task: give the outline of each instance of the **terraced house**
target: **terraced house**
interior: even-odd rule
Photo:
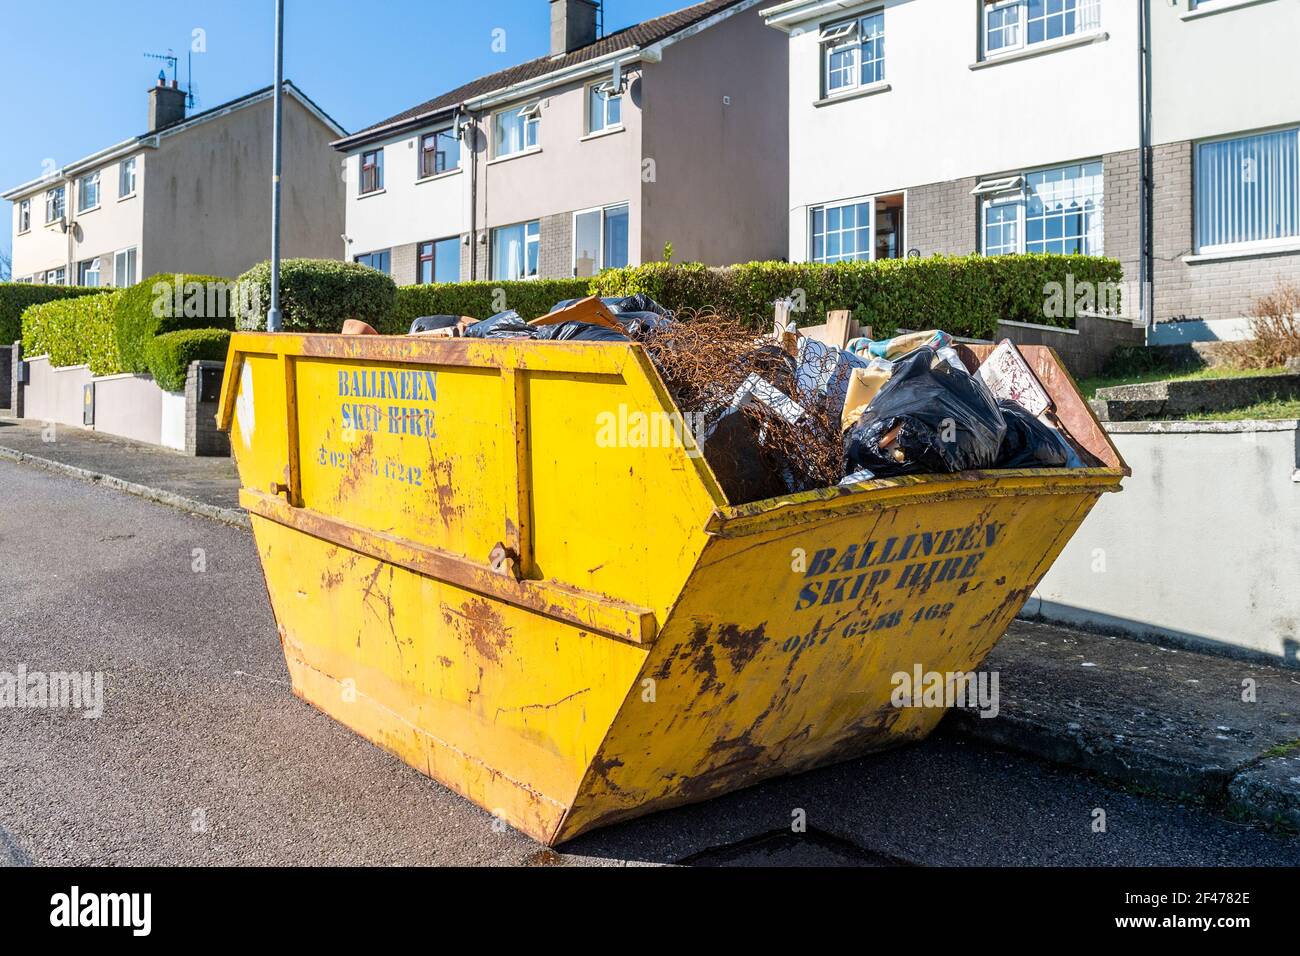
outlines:
[[[1295,51],[1300,48],[1300,7],[1290,0],[791,0],[764,8],[766,23],[789,36],[790,169],[789,256],[794,261],[835,261],[935,254],[1050,252],[1104,254],[1121,260],[1128,280],[1148,283],[1142,311],[1146,320],[1203,319],[1225,336],[1238,335],[1252,298],[1281,278],[1300,276],[1300,82],[1296,81]]]
[[[187,93],[161,78],[148,93],[148,130],[2,193],[12,203],[13,275],[20,282],[125,287],[151,275],[182,272],[234,277],[269,255],[272,91],[269,87],[187,117]],[[330,143],[345,131],[290,82],[285,94],[283,254],[337,259],[342,246],[343,191]]]
[[[787,183],[786,42],[763,25],[755,0],[711,0],[599,37],[598,5],[590,0],[549,0],[551,53],[470,82],[334,143],[345,155],[347,257],[389,272],[398,283],[587,276],[606,268],[659,259],[670,242],[676,259],[722,264],[784,255]]]

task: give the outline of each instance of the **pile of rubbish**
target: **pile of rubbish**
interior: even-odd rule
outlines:
[[[739,504],[790,493],[906,475],[992,469],[1090,466],[1097,462],[1075,442],[1055,416],[1052,401],[1014,345],[1005,339],[972,373],[949,334],[936,330],[904,334],[881,340],[857,336],[840,348],[801,334],[795,326],[778,323],[772,335],[760,337],[737,321],[709,312],[672,314],[643,294],[561,301],[547,315],[528,323],[512,310],[478,321],[465,317],[437,316],[415,319],[410,333],[457,337],[589,341],[638,341],[645,347],[730,502]]]

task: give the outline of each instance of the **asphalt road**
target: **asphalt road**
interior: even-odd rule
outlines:
[[[0,864],[621,864],[630,863],[761,864],[1300,865],[1300,840],[1229,822],[1203,810],[1109,788],[1094,779],[941,734],[920,745],[786,779],[587,835],[553,853],[512,830],[497,831],[490,816],[394,759],[292,696],[252,542],[244,531],[25,465],[0,460],[0,671],[103,671],[104,715],[92,720],[68,710],[0,708]],[[806,814],[807,833],[791,832],[795,811]],[[1093,832],[1098,809],[1105,812],[1105,832]]]

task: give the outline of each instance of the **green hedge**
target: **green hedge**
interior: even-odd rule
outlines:
[[[8,345],[18,340],[21,333],[21,319],[24,312],[30,305],[100,293],[100,289],[88,287],[45,285],[26,283],[0,282],[0,345]]]
[[[119,292],[108,292],[94,295],[65,299],[29,306],[22,315],[21,330],[24,353],[29,356],[48,354],[51,365],[60,367],[86,364],[95,375],[117,374],[125,370],[120,361],[114,330],[113,315]]]
[[[177,330],[161,334],[149,340],[145,349],[148,370],[161,389],[174,392],[184,390],[189,364],[195,360],[209,360],[222,361],[226,359],[231,331],[223,328],[201,328]]]
[[[188,274],[158,274],[122,291],[115,308],[114,324],[118,351],[124,370],[140,373],[150,370],[145,352],[155,336],[186,329],[224,328],[234,330],[237,313],[238,290],[231,281],[220,277]]]
[[[427,315],[466,315],[481,319],[508,309],[514,309],[526,320],[532,320],[548,312],[556,302],[588,295],[591,279],[544,279],[517,281],[483,281],[405,286],[398,288],[395,314],[378,331],[388,334],[405,334],[414,318]]]
[[[1066,276],[1073,275],[1076,289],[1081,282],[1119,283],[1124,276],[1118,260],[1076,255],[1022,255],[991,257],[972,255],[826,264],[761,262],[714,269],[698,264],[655,263],[606,271],[591,281],[591,291],[604,296],[644,292],[667,308],[711,308],[734,313],[760,330],[770,326],[773,301],[784,296],[803,300],[805,308],[799,315],[800,324],[820,325],[829,309],[851,309],[858,321],[871,326],[877,337],[901,328],[940,328],[962,336],[993,338],[998,318],[1070,327],[1072,319],[1044,315],[1050,282],[1066,283]]]
[[[347,319],[358,319],[378,328],[391,321],[396,305],[396,286],[389,276],[363,265],[333,260],[289,259],[281,262],[280,304],[283,331],[339,332]],[[255,266],[240,277],[241,301],[238,329],[265,329],[270,299],[270,261]]]

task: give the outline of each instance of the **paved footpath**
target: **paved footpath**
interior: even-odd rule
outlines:
[[[111,436],[77,427],[0,417],[0,459],[24,462],[84,480],[96,482],[161,503],[246,527],[247,516],[238,505],[239,482],[233,461],[227,457],[193,457],[161,447]]]
[[[244,530],[25,464],[0,459],[0,669],[104,671],[104,714],[94,721],[63,710],[0,710],[0,864],[386,864],[624,865],[687,862],[702,865],[771,864],[1299,865],[1300,838],[1261,829],[1203,807],[1172,801],[945,731],[916,746],[776,781],[583,836],[553,853],[512,830],[498,831],[487,814],[396,760],[292,696],[250,535]],[[808,832],[791,833],[794,812],[806,813]],[[1015,699],[1010,672],[1003,675],[1003,694]]]

